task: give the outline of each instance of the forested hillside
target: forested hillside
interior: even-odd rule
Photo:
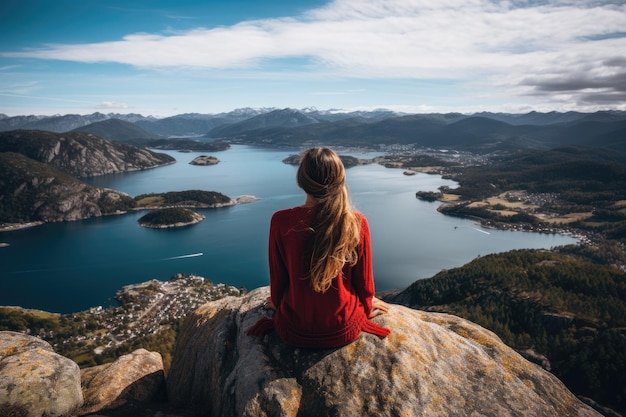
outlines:
[[[554,251],[542,250],[520,250],[480,257],[462,267],[441,272],[430,279],[419,280],[390,300],[424,310],[446,312],[464,317],[493,331],[509,345],[521,351],[540,362],[542,354],[548,359],[550,370],[576,394],[586,396],[624,412],[626,407],[626,273],[623,268],[626,263],[624,246],[608,242],[599,247],[569,246]]]

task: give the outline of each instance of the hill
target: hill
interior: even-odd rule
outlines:
[[[17,130],[6,132],[0,132],[0,152],[13,152],[20,153],[34,160],[51,165],[75,177],[85,177],[120,172],[141,170],[174,163],[175,159],[167,155],[157,153],[119,142],[112,142],[89,133],[79,132],[57,133],[33,130]]]
[[[619,152],[626,152],[626,139],[622,134],[626,126],[626,121],[621,115],[593,120],[581,116],[571,123],[547,123],[544,118],[543,124],[511,124],[502,120],[511,120],[506,117],[493,118],[452,114],[448,115],[429,114],[431,115],[409,115],[393,117],[378,121],[357,118],[306,124],[294,127],[275,125],[268,127],[256,127],[243,130],[244,124],[239,124],[237,129],[230,130],[228,125],[210,132],[212,136],[238,143],[290,146],[307,146],[315,144],[351,146],[376,147],[381,144],[409,144],[420,147],[449,148],[474,152],[489,153],[495,151],[514,151],[520,149],[546,149],[569,145],[581,145],[593,147],[606,147]],[[563,120],[567,118],[553,116],[553,120]]]
[[[8,152],[0,152],[0,196],[0,223],[49,222],[74,220],[124,212],[134,207],[134,200],[126,194],[117,191],[90,186],[47,164],[40,163],[20,154]]]
[[[220,126],[236,123],[273,110],[275,109],[264,109],[240,108],[226,113],[210,114],[189,113],[172,116],[159,119],[144,119],[133,122],[147,131],[160,135],[169,137],[182,136],[192,137],[205,135],[209,131]]]
[[[117,142],[121,142],[140,145],[148,140],[161,138],[159,135],[146,131],[135,124],[118,119],[111,118],[74,129],[72,132],[83,132],[90,133],[108,140]]]
[[[213,137],[229,137],[241,134],[248,131],[271,127],[295,127],[308,125],[318,123],[318,120],[297,110],[286,108],[287,109],[277,110],[255,116],[240,122],[218,127],[208,132],[206,136]]]

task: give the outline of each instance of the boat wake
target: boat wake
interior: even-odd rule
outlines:
[[[203,256],[203,253],[201,252],[199,253],[197,253],[185,255],[170,257],[162,259],[165,260],[172,260],[179,259],[190,258],[194,257]]]

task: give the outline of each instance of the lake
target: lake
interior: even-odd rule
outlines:
[[[253,195],[260,198],[257,202],[224,208],[197,210],[207,217],[203,222],[189,227],[165,230],[142,228],[136,222],[145,212],[70,222],[48,224],[28,229],[0,233],[0,241],[11,245],[0,249],[0,305],[12,305],[65,313],[85,310],[93,306],[109,306],[117,289],[125,285],[154,279],[167,280],[177,272],[197,274],[213,281],[250,289],[268,285],[267,246],[269,220],[276,210],[303,204],[305,196],[295,183],[296,167],[282,163],[282,159],[298,151],[235,146],[231,150],[212,153],[221,163],[211,166],[195,166],[188,163],[201,153],[164,152],[177,158],[177,164],[149,170],[90,178],[88,183],[125,192],[133,196],[145,193],[200,189],[220,192],[229,196]],[[415,191],[436,191],[441,185],[456,186],[453,182],[436,175],[420,174],[406,177],[401,169],[391,169],[374,164],[347,169],[347,180],[354,206],[368,217],[371,230],[376,290],[404,288],[416,280],[431,277],[441,270],[461,266],[478,256],[524,248],[548,248],[577,242],[570,236],[484,229],[473,221],[445,216],[436,211],[439,204],[420,201],[415,196]],[[371,157],[371,154],[348,153],[358,157]]]

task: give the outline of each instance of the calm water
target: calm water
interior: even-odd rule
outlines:
[[[153,279],[166,280],[178,272],[198,274],[214,281],[251,289],[268,284],[266,249],[269,220],[274,211],[304,203],[304,195],[295,184],[296,167],[281,163],[282,159],[296,151],[274,150],[237,146],[230,150],[214,153],[222,162],[213,166],[194,166],[187,163],[201,153],[167,152],[179,161],[174,165],[140,172],[111,175],[90,179],[89,183],[122,191],[134,196],[144,193],[200,189],[218,191],[230,196],[254,195],[260,198],[258,202],[226,208],[201,210],[206,217],[204,221],[191,227],[168,230],[157,230],[138,227],[137,220],[143,213],[45,225],[20,231],[0,233],[0,241],[11,245],[0,249],[0,305],[15,305],[58,312],[80,311],[93,306],[109,304],[116,291],[124,285]],[[521,248],[547,248],[575,242],[571,237],[557,235],[485,230],[471,221],[444,216],[436,211],[438,204],[420,201],[414,196],[417,190],[437,190],[440,185],[455,185],[437,176],[422,174],[406,177],[399,169],[388,169],[378,165],[351,167],[346,173],[354,205],[367,216],[371,227],[376,285],[378,290],[404,288],[416,280],[432,276],[441,270],[463,265],[477,256]],[[183,258],[178,257],[197,253],[203,256]]]

